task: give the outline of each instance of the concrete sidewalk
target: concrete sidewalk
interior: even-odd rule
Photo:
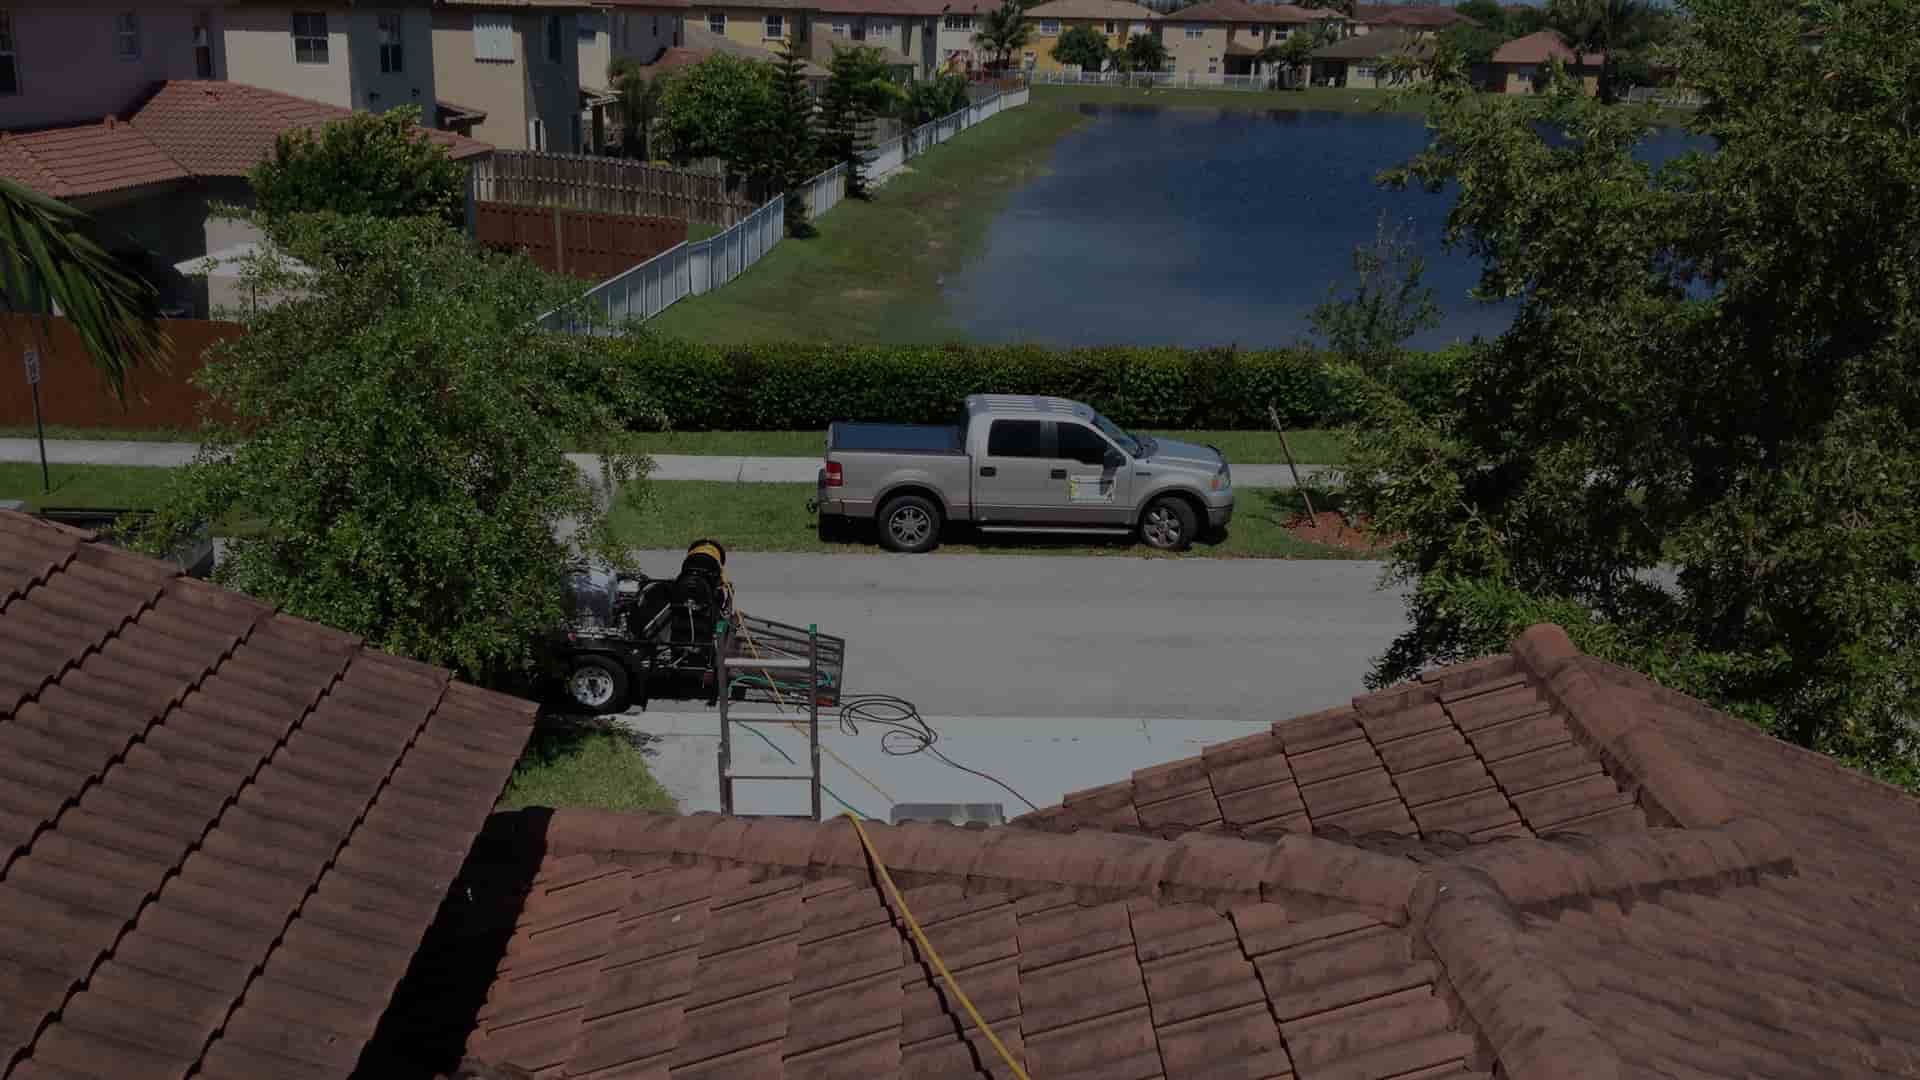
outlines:
[[[673,481],[759,482],[814,485],[821,459],[809,457],[762,457],[686,455],[654,455],[654,479]],[[162,442],[49,439],[46,456],[51,464],[165,467],[178,467],[191,461],[198,449],[196,443]],[[1248,489],[1287,489],[1293,486],[1290,470],[1284,465],[1247,464],[1232,467],[1235,486]],[[35,439],[0,438],[0,462],[39,462],[39,450]],[[1329,470],[1330,466],[1302,465],[1301,476],[1309,479]],[[581,467],[591,469],[595,461],[591,455],[573,454],[568,457]]]

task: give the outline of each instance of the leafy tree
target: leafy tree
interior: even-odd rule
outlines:
[[[1304,0],[1299,6],[1312,10],[1325,10],[1336,11],[1350,18],[1354,17],[1356,13],[1356,0]]]
[[[1159,72],[1164,69],[1168,54],[1166,47],[1158,36],[1149,34],[1133,34],[1128,39],[1124,51],[1129,70],[1152,72]]]
[[[865,46],[835,47],[830,76],[821,102],[821,139],[827,160],[847,165],[847,194],[861,199],[869,196],[864,173],[864,153],[871,146],[873,120],[902,97],[879,49]]]
[[[673,159],[681,163],[709,157],[723,159],[738,176],[764,177],[768,171],[771,128],[778,111],[779,91],[777,70],[773,65],[720,52],[667,77],[659,108],[661,126],[671,145]]]
[[[365,637],[370,644],[496,684],[525,669],[539,634],[560,621],[569,560],[584,553],[624,562],[604,523],[608,489],[643,476],[647,461],[617,450],[624,412],[642,401],[588,337],[543,333],[535,318],[578,298],[577,288],[545,274],[523,257],[487,253],[436,221],[319,215],[296,215],[269,225],[276,246],[314,271],[296,279],[275,255],[253,260],[242,272],[255,287],[278,292],[297,282],[304,294],[245,317],[246,333],[215,348],[197,380],[234,421],[217,423],[140,541],[162,551],[201,521],[244,520],[250,535],[232,540],[215,580],[310,619]],[[604,452],[597,479],[568,463],[566,450]]]
[[[609,65],[609,77],[618,99],[616,107],[621,127],[621,154],[628,158],[649,161],[649,137],[654,121],[659,116],[666,83],[662,78],[647,78],[637,57],[616,57]]]
[[[1507,18],[1505,9],[1495,0],[1462,0],[1454,7],[1456,12],[1472,20],[1484,29],[1497,32],[1502,31]]]
[[[89,233],[89,218],[78,210],[11,181],[0,178],[0,264],[4,265],[3,295],[9,306],[41,313],[54,305],[76,331],[87,353],[118,398],[124,399],[126,374],[141,363],[163,364],[172,345],[159,324],[159,297],[156,289],[131,267],[105,250]]]
[[[1299,69],[1310,64],[1313,51],[1319,46],[1313,36],[1301,31],[1295,30],[1279,41],[1269,44],[1255,57],[1260,64],[1279,65],[1285,73],[1285,85],[1304,85],[1304,80],[1298,79]]]
[[[1110,54],[1108,43],[1103,34],[1086,25],[1069,27],[1059,37],[1050,54],[1055,61],[1087,71],[1099,72],[1103,69]]]
[[[1031,39],[1031,28],[1024,19],[1025,6],[1013,0],[1004,0],[1000,7],[985,14],[973,39],[975,45],[995,57],[993,66],[1004,70],[1010,63],[1012,56],[1023,49]]]
[[[1507,17],[1504,31],[1509,38],[1524,37],[1547,27],[1548,23],[1545,9],[1537,5],[1527,4],[1518,4],[1506,10]]]
[[[1365,371],[1380,374],[1400,356],[1404,342],[1421,330],[1436,325],[1440,316],[1433,289],[1423,285],[1424,258],[1418,254],[1409,227],[1395,226],[1383,212],[1377,223],[1375,239],[1355,247],[1351,260],[1357,280],[1350,296],[1342,297],[1337,286],[1330,286],[1327,299],[1310,311],[1309,322],[1333,352]]]
[[[815,174],[819,152],[814,126],[815,103],[807,85],[803,58],[788,43],[782,45],[778,75],[778,100],[774,123],[772,157],[775,183],[788,195],[784,209],[787,233],[800,237],[810,236],[814,230],[808,221],[808,204],[801,186]]]
[[[968,104],[967,79],[957,74],[943,74],[931,80],[918,81],[910,85],[903,100],[902,115],[905,122],[917,126],[954,113]]]
[[[1920,446],[1920,307],[1910,274],[1920,237],[1920,144],[1910,137],[1911,87],[1920,83],[1920,14],[1897,0],[1858,0],[1797,10],[1762,0],[1690,0],[1691,28],[1675,54],[1680,78],[1708,99],[1689,126],[1716,146],[1653,169],[1631,153],[1652,124],[1651,110],[1599,105],[1559,78],[1536,100],[1490,104],[1454,80],[1438,84],[1430,147],[1389,180],[1457,190],[1446,237],[1483,261],[1477,293],[1518,305],[1511,329],[1469,353],[1452,410],[1429,423],[1382,397],[1348,471],[1355,506],[1395,537],[1391,572],[1411,585],[1412,624],[1375,669],[1376,685],[1423,667],[1493,651],[1521,624],[1550,614],[1584,647],[1748,718],[1777,735],[1909,784],[1920,783],[1913,723],[1920,710]],[[1801,45],[1812,26],[1827,29],[1819,52]]]
[[[1498,29],[1464,24],[1457,24],[1441,30],[1437,36],[1438,51],[1449,50],[1454,53],[1460,63],[1469,67],[1490,64],[1493,54],[1510,38]]]
[[[1645,44],[1649,7],[1645,0],[1551,0],[1547,9],[1547,23],[1560,34],[1577,53],[1602,53],[1602,70],[1597,83],[1601,102],[1613,102],[1618,82],[1618,70],[1623,52]]]
[[[360,112],[325,124],[318,131],[299,129],[278,135],[272,155],[254,167],[248,176],[259,209],[272,217],[319,211],[392,217],[423,215],[457,225],[465,218],[465,169],[448,158],[445,148],[433,142],[419,124],[420,108],[406,105],[380,114]]]

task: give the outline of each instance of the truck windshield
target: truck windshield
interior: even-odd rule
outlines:
[[[1119,427],[1100,414],[1094,412],[1091,422],[1104,434],[1133,458],[1141,455],[1142,441]]]

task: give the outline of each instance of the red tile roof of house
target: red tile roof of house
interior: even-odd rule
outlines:
[[[0,134],[0,174],[56,198],[72,198],[203,176],[240,177],[271,153],[279,133],[315,126],[350,115],[351,110],[237,83],[214,81],[166,81],[126,121],[111,117],[103,122],[35,132]],[[429,137],[457,161],[493,152],[491,145],[448,132],[426,129]]]
[[[1161,16],[1167,22],[1213,22],[1287,25],[1304,24],[1345,17],[1340,11],[1327,9],[1309,9],[1290,4],[1254,4],[1241,0],[1212,0],[1208,2],[1182,8]]]
[[[1543,30],[1505,43],[1492,54],[1492,62],[1511,64],[1543,64],[1551,60],[1557,60],[1564,64],[1600,67],[1604,58],[1601,54],[1591,54],[1581,57],[1566,45],[1558,33],[1552,30]]]
[[[83,532],[0,511],[0,1002],[0,1076],[348,1077],[527,739],[530,705],[450,681],[446,672],[365,649],[359,639],[286,616],[241,595],[182,577],[174,566],[119,551]]]
[[[1161,16],[1144,6],[1124,0],[1050,0],[1026,10],[1025,14],[1028,19],[1054,19],[1071,18],[1105,20],[1120,20],[1144,22],[1158,20]]]
[[[1035,1078],[1258,1077],[1504,1077],[1508,1080],[1617,1080],[1628,1076],[1759,1077],[1920,1076],[1920,1002],[1920,801],[1576,651],[1557,627],[1534,627],[1505,655],[1448,669],[1154,769],[991,831],[939,825],[868,826],[880,854],[962,987]],[[846,823],[565,811],[494,818],[496,867],[467,869],[501,958],[465,1047],[476,1058],[561,1076],[730,1077],[1002,1076],[1006,1072],[936,977]],[[511,869],[518,885],[489,891],[484,882]]]

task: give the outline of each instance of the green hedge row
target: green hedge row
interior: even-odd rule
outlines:
[[[621,367],[639,376],[676,430],[814,430],[836,420],[918,423],[953,422],[966,395],[977,393],[1053,394],[1086,402],[1123,426],[1153,429],[1264,429],[1270,401],[1290,426],[1329,426],[1352,419],[1360,397],[1353,374],[1312,349],[1261,351],[1133,347],[1054,349],[1034,346],[860,346],[787,343],[730,347],[691,344],[644,337],[602,339]],[[1452,381],[1429,370],[1448,354],[1413,354],[1402,367],[1420,372],[1412,381],[1392,374],[1390,382],[1415,381],[1431,397],[1431,386]]]

